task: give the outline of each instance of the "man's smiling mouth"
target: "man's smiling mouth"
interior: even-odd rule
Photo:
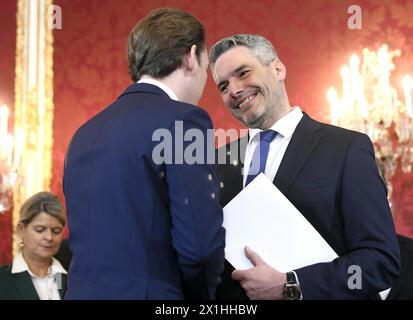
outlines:
[[[249,103],[250,102],[254,100],[256,96],[256,94],[254,94],[242,100],[241,102],[237,103],[237,108],[241,109],[242,111]]]

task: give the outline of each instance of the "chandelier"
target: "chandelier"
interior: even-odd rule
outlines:
[[[16,130],[16,139],[13,138],[13,135],[8,132],[8,125],[9,111],[8,106],[4,105],[0,107],[0,214],[3,214],[12,208],[13,204],[13,191],[17,178],[17,171],[20,159],[21,149],[23,134],[21,130]]]
[[[393,58],[401,55],[401,50],[390,51],[387,45],[383,44],[377,52],[366,48],[362,50],[362,59],[356,54],[351,55],[348,65],[344,65],[341,69],[342,87],[342,94],[340,98],[336,90],[330,86],[327,92],[327,99],[330,105],[331,115],[331,124],[365,133],[369,136],[374,145],[376,158],[384,170],[383,174],[388,183],[390,199],[392,188],[390,181],[396,171],[398,165],[400,164],[403,172],[411,172],[413,160],[413,118],[412,97],[413,79],[407,75],[402,78],[401,85],[403,91],[404,99],[400,101],[397,89],[390,84],[390,75],[395,68]]]

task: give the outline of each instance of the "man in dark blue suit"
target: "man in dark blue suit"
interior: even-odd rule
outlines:
[[[246,270],[231,270],[228,264],[217,295],[221,298],[245,298],[245,294],[251,299],[359,299],[378,298],[379,291],[391,287],[398,274],[400,266],[399,248],[391,215],[386,196],[386,189],[376,167],[372,143],[366,135],[317,122],[301,111],[299,107],[290,106],[284,82],[286,71],[271,43],[265,38],[255,35],[236,35],[222,40],[215,44],[210,53],[211,70],[225,104],[233,115],[249,128],[248,141],[239,140],[223,147],[224,153],[231,161],[219,166],[218,172],[224,187],[220,195],[221,205],[225,205],[257,175],[248,172],[254,167],[265,174],[293,204],[340,256],[332,262],[314,264],[284,273],[270,266],[252,249],[246,248],[245,253],[256,267]],[[244,163],[245,175],[241,174],[241,163]],[[289,234],[294,237],[294,228],[290,226]],[[241,156],[234,162],[234,152]],[[284,243],[288,248],[288,238]],[[245,144],[245,150],[239,150]]]
[[[152,12],[133,28],[128,39],[129,72],[134,83],[113,103],[78,129],[71,142],[66,157],[64,173],[64,190],[67,204],[69,225],[69,242],[73,255],[68,277],[67,299],[213,299],[224,265],[224,249],[225,234],[222,224],[222,210],[218,202],[218,192],[215,167],[207,164],[206,152],[192,165],[182,158],[182,153],[192,141],[181,140],[190,129],[206,136],[212,124],[208,114],[196,105],[201,96],[207,77],[208,62],[204,28],[198,20],[187,12],[176,9],[160,9]],[[170,132],[171,138],[160,142],[160,132]],[[159,144],[167,142],[173,143],[159,152]]]

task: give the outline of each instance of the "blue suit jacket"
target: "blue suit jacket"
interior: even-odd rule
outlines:
[[[64,189],[68,211],[69,241],[73,256],[68,278],[67,299],[181,299],[185,298],[206,299],[213,298],[223,269],[225,232],[222,226],[222,211],[219,205],[215,166],[203,164],[155,164],[152,157],[153,150],[160,142],[153,138],[154,131],[161,128],[169,130],[172,136],[172,152],[177,146],[175,142],[189,129],[198,128],[206,136],[206,130],[213,127],[209,116],[199,107],[172,100],[158,87],[147,84],[133,84],[113,103],[78,129],[71,142],[66,157],[64,173]],[[175,132],[175,121],[180,121],[181,127],[180,132]],[[183,151],[192,142],[183,141]],[[165,148],[165,156],[170,155]]]
[[[304,114],[292,137],[275,178],[274,183],[316,229],[332,247],[340,257],[330,263],[319,263],[296,270],[301,287],[304,299],[359,299],[374,298],[378,292],[392,286],[399,273],[400,265],[399,247],[390,210],[386,196],[386,188],[379,174],[375,161],[373,146],[367,135],[320,123]],[[232,165],[228,158],[227,164],[219,166],[219,175],[224,185],[220,198],[222,205],[226,205],[242,188],[241,167]],[[227,269],[223,277],[223,282],[218,291],[218,297],[228,299],[245,297],[238,283],[232,281],[230,275],[231,269],[227,264]],[[351,277],[354,273],[350,265],[355,265],[361,268],[361,289],[349,290],[348,281],[353,284]],[[231,158],[231,151],[240,147],[227,145],[227,157]],[[289,233],[294,237],[294,229]],[[240,145],[239,140],[232,143]]]

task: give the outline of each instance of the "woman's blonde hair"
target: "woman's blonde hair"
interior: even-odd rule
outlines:
[[[24,203],[20,210],[20,218],[18,222],[26,226],[38,215],[43,212],[52,216],[59,220],[64,227],[66,223],[65,211],[58,197],[54,194],[50,192],[39,192],[28,199]]]

